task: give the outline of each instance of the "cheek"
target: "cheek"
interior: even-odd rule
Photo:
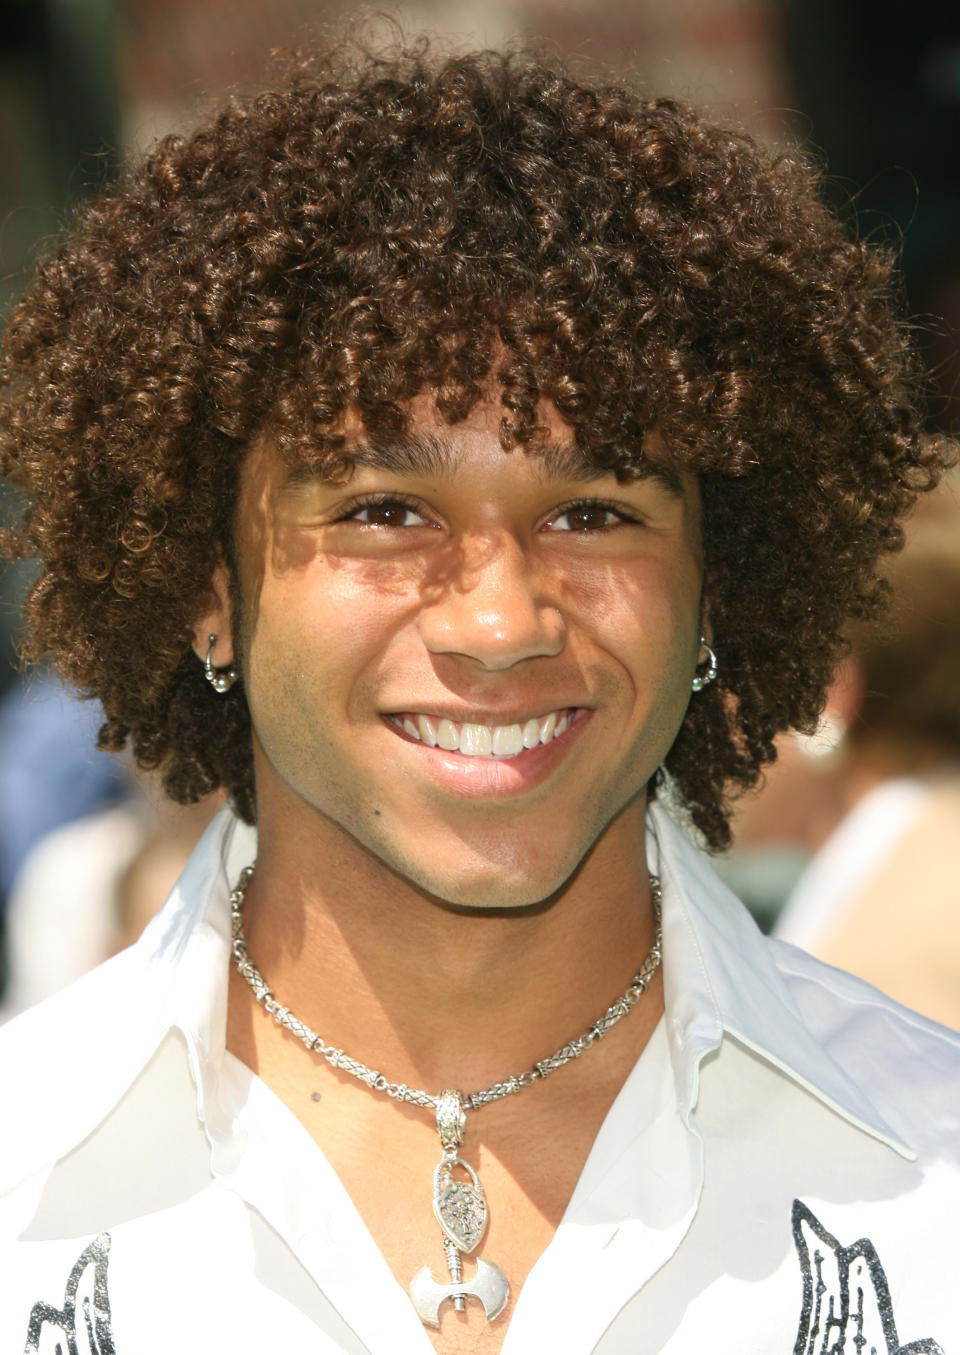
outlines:
[[[315,554],[304,568],[267,571],[262,587],[260,611],[268,613],[281,628],[291,625],[309,631],[330,630],[345,638],[355,631],[374,631],[392,614],[409,606],[420,596],[422,571],[385,562],[349,559],[333,554]]]
[[[575,593],[584,605],[579,614],[593,646],[607,656],[601,665],[625,703],[624,749],[628,767],[643,782],[668,753],[686,712],[691,695],[690,682],[696,660],[701,582],[697,560],[688,558],[665,560],[647,556],[630,561],[629,567],[610,568],[604,577],[591,576]]]
[[[373,665],[389,650],[396,634],[419,603],[417,579],[398,569],[369,562],[344,561],[336,557],[315,557],[306,568],[266,572],[248,646],[250,680],[253,693],[252,710],[256,704],[256,693],[270,688],[290,703],[309,700],[316,716],[318,694],[342,710],[353,689],[363,682]]]
[[[611,646],[628,661],[656,665],[667,654],[683,661],[697,638],[701,583],[696,561],[666,561],[653,557],[638,557],[626,562],[608,563],[605,567],[571,571],[564,580],[562,605],[605,646]]]

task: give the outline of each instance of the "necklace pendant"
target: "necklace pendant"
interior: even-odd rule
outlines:
[[[439,1306],[449,1298],[457,1311],[463,1311],[467,1297],[475,1297],[482,1303],[487,1321],[493,1320],[502,1312],[509,1298],[509,1287],[503,1272],[493,1263],[477,1258],[477,1272],[471,1280],[464,1281],[461,1254],[472,1252],[480,1242],[487,1227],[488,1211],[484,1192],[475,1169],[457,1154],[465,1127],[466,1113],[460,1093],[447,1091],[437,1098],[437,1127],[444,1154],[433,1175],[433,1210],[443,1234],[443,1242],[451,1283],[438,1284],[428,1267],[423,1267],[411,1282],[410,1293],[419,1316],[428,1325],[439,1327]],[[454,1175],[458,1168],[467,1175],[467,1181]]]
[[[436,1101],[436,1127],[444,1153],[455,1153],[461,1142],[466,1123],[466,1109],[462,1094],[454,1090],[447,1090],[440,1093]]]
[[[446,1238],[462,1253],[471,1253],[480,1242],[487,1227],[488,1211],[485,1196],[477,1174],[471,1166],[458,1156],[445,1156],[435,1169],[433,1183],[433,1211]],[[456,1167],[462,1168],[469,1176],[469,1181],[456,1179],[453,1174]]]
[[[479,1257],[476,1261],[477,1270],[472,1279],[465,1281],[459,1276],[446,1285],[436,1282],[428,1266],[424,1266],[416,1275],[410,1285],[410,1294],[420,1320],[433,1328],[440,1325],[439,1311],[443,1301],[450,1299],[459,1311],[463,1310],[465,1298],[471,1297],[481,1301],[487,1321],[493,1321],[502,1313],[509,1299],[509,1287],[505,1276],[498,1266]],[[451,1272],[456,1268],[451,1264]],[[456,1270],[460,1269],[458,1260]]]

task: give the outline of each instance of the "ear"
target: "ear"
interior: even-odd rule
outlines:
[[[218,565],[211,579],[208,605],[205,611],[195,618],[193,626],[193,650],[202,663],[213,643],[211,660],[216,667],[226,667],[233,663],[235,657],[232,640],[232,612],[228,574],[224,565]]]

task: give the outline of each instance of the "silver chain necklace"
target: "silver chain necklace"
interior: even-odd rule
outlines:
[[[458,1155],[469,1111],[517,1093],[587,1052],[639,1002],[661,962],[661,889],[658,877],[649,875],[655,919],[655,942],[625,992],[583,1033],[528,1070],[469,1094],[447,1089],[435,1095],[388,1080],[384,1075],[328,1043],[276,999],[248,953],[241,912],[254,867],[244,868],[230,897],[232,924],[232,947],[237,969],[250,986],[255,999],[275,1021],[333,1067],[362,1081],[374,1091],[434,1112],[443,1155],[433,1174],[433,1211],[441,1229],[443,1246],[450,1275],[450,1284],[439,1284],[425,1265],[412,1280],[409,1292],[422,1322],[439,1328],[439,1308],[449,1298],[457,1311],[463,1311],[466,1298],[475,1297],[482,1303],[487,1320],[493,1320],[504,1310],[510,1294],[506,1277],[498,1266],[477,1256],[477,1273],[469,1282],[463,1279],[461,1255],[475,1251],[486,1229],[488,1213],[485,1195],[476,1171]],[[453,1175],[458,1167],[467,1179]]]

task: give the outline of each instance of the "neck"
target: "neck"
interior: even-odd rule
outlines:
[[[451,908],[395,873],[344,833],[321,820],[308,834],[293,835],[288,824],[261,821],[258,864],[243,907],[249,953],[278,999],[329,1042],[382,1071],[386,1077],[435,1092],[446,1085],[472,1091],[528,1067],[585,1029],[624,991],[653,943],[654,925],[644,850],[643,806],[635,802],[610,825],[571,878],[554,895],[536,906],[488,911]],[[662,1001],[658,984],[643,1002],[649,1016],[658,1015]]]

